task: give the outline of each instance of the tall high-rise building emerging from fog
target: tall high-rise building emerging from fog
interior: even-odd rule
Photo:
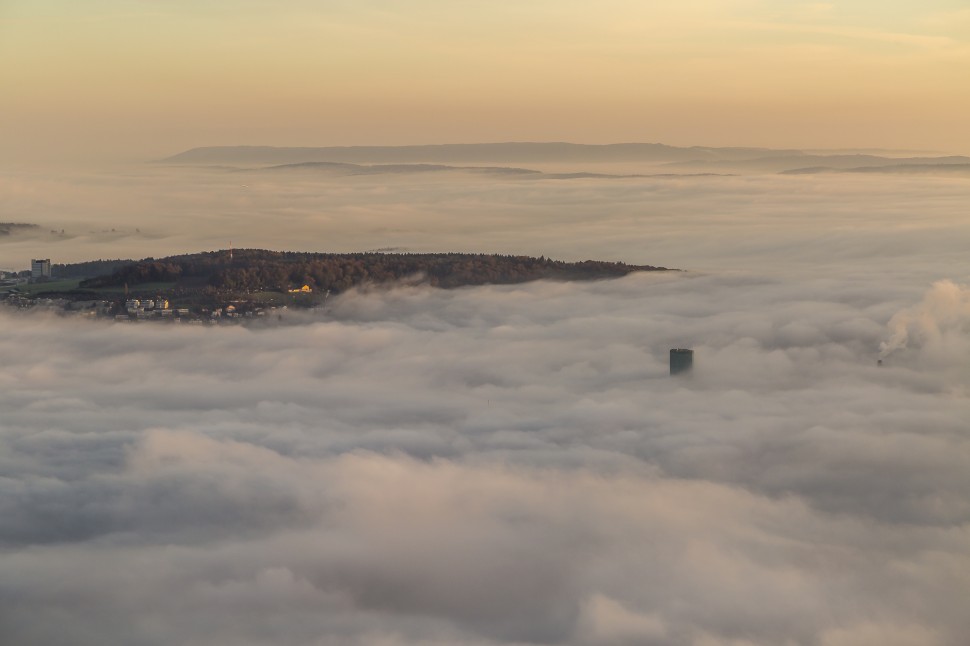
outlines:
[[[669,370],[671,376],[688,373],[692,370],[693,362],[693,350],[687,349],[676,348],[670,350]]]

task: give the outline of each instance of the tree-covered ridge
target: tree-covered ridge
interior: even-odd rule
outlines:
[[[80,287],[95,288],[128,285],[133,287],[141,283],[174,282],[182,288],[211,288],[240,291],[284,291],[296,286],[309,285],[312,289],[339,292],[364,283],[385,283],[419,276],[431,286],[449,288],[471,285],[517,283],[541,279],[564,280],[584,280],[620,277],[635,271],[666,270],[662,267],[628,265],[616,262],[588,261],[571,263],[538,257],[486,254],[441,253],[425,254],[380,253],[376,252],[342,254],[281,252],[249,249],[243,250],[220,251],[169,257],[161,259],[150,258],[117,268],[110,274],[83,281]]]
[[[112,260],[102,260],[98,260],[69,264],[56,264],[52,265],[52,271],[53,275],[59,278],[84,278],[105,275],[123,268],[137,263],[138,261],[129,259],[125,260],[118,259]]]

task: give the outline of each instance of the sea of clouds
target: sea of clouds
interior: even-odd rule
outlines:
[[[683,268],[688,272],[634,274],[619,280],[437,290],[414,285],[366,288],[340,295],[316,313],[291,312],[258,328],[98,323],[0,310],[0,644],[290,645],[521,644],[712,646],[963,646],[970,629],[965,600],[970,584],[970,269],[968,262],[970,182],[961,179],[804,176],[527,180],[472,177],[335,179],[305,174],[248,177],[218,169],[140,169],[125,176],[10,173],[1,178],[5,221],[38,222],[66,237],[25,236],[0,241],[0,266],[39,256],[59,261],[175,253],[236,246],[335,251],[401,247],[417,251],[479,251],[627,261]],[[668,377],[667,350],[683,345],[695,350],[695,371],[687,378]]]

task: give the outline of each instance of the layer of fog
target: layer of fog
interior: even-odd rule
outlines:
[[[451,174],[445,177],[403,176],[332,177],[318,173],[237,173],[219,169],[175,169],[148,165],[131,171],[52,175],[21,172],[0,176],[0,221],[32,222],[57,235],[0,238],[0,268],[27,268],[31,257],[51,258],[54,263],[104,258],[162,256],[235,246],[314,251],[357,251],[398,247],[414,251],[460,251],[544,255],[565,260],[604,259],[705,271],[795,272],[839,276],[846,271],[889,273],[901,280],[913,278],[920,289],[940,277],[937,266],[947,261],[957,269],[970,239],[970,225],[963,216],[964,205],[970,202],[970,182],[962,178],[854,176],[838,175],[536,180]]]
[[[445,291],[415,286],[347,292],[316,313],[290,313],[262,328],[106,324],[0,311],[0,642],[15,644],[658,644],[674,646],[961,646],[970,630],[963,599],[970,586],[970,276],[966,262],[968,182],[955,179],[806,176],[522,182],[475,178],[327,181],[311,176],[250,180],[245,188],[225,172],[148,170],[121,183],[108,175],[5,178],[5,221],[36,221],[48,229],[125,228],[120,242],[84,233],[44,246],[22,238],[0,242],[0,266],[38,255],[60,260],[174,253],[233,245],[344,251],[399,245],[417,251],[462,250],[608,259],[683,267],[693,271],[587,283],[542,283]],[[697,368],[687,380],[667,376],[667,350],[693,346]]]

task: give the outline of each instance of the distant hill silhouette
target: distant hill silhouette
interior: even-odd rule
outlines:
[[[731,170],[751,170],[767,172],[783,172],[827,168],[834,170],[847,170],[864,167],[873,168],[894,166],[901,167],[913,167],[929,165],[945,165],[970,163],[970,157],[959,156],[894,158],[860,154],[815,155],[802,154],[793,156],[785,155],[754,158],[745,160],[708,162],[704,165],[709,168]],[[675,162],[667,166],[674,168],[691,166],[693,163]]]
[[[253,249],[236,249],[230,258],[228,251],[217,251],[155,259],[149,258],[136,262],[119,261],[111,273],[82,281],[79,287],[89,289],[126,286],[134,288],[141,283],[175,283],[173,289],[184,291],[211,289],[249,292],[260,291],[286,291],[294,286],[308,285],[312,289],[338,292],[366,283],[386,283],[404,279],[417,280],[436,287],[451,288],[471,285],[520,283],[539,279],[562,280],[588,280],[620,277],[636,271],[667,271],[662,267],[629,265],[617,262],[587,261],[573,263],[535,257],[486,254],[443,253],[421,254],[368,252],[346,254],[282,252]],[[65,269],[66,274],[75,273],[69,264]]]
[[[511,167],[481,166],[458,166],[438,164],[417,163],[407,164],[380,164],[368,165],[339,162],[303,162],[270,166],[259,169],[264,171],[283,170],[319,170],[351,175],[418,173],[441,172],[467,172],[485,174],[508,175],[519,175],[542,174],[540,171],[522,168]]]
[[[844,169],[898,165],[959,164],[970,163],[970,157],[954,156],[913,156],[879,155],[874,152],[810,152],[788,149],[776,150],[752,147],[679,147],[656,143],[628,143],[596,145],[555,142],[511,142],[497,143],[395,146],[301,147],[244,146],[221,146],[194,148],[159,161],[168,164],[212,166],[289,167],[313,164],[328,166],[335,172],[344,164],[344,172],[356,174],[439,172],[458,169],[484,174],[519,173],[525,175],[529,170],[514,165],[536,163],[643,163],[669,165],[672,174],[683,172],[729,174],[735,171],[760,172],[781,172],[816,167]]]
[[[537,170],[518,167],[498,166],[462,166],[420,163],[406,164],[378,164],[368,165],[339,162],[303,162],[244,169],[240,167],[232,170],[240,172],[314,171],[343,176],[366,175],[397,174],[466,173],[481,175],[518,177],[532,179],[561,179],[613,178],[617,179],[650,177],[661,178],[676,178],[696,176],[726,175],[722,173],[664,173],[642,174],[618,174],[587,172],[549,173]]]
[[[595,145],[554,142],[546,143],[526,142],[514,143],[455,144],[399,146],[298,147],[246,146],[222,146],[194,148],[161,160],[162,163],[183,164],[293,164],[311,162],[339,162],[359,164],[376,163],[436,163],[447,164],[485,162],[520,163],[524,162],[573,161],[601,162],[651,161],[656,162],[697,160],[702,161],[736,160],[777,155],[798,155],[798,150],[776,151],[763,148],[737,148],[677,147],[656,143],[630,143]]]
[[[781,172],[784,174],[796,175],[801,174],[836,173],[858,173],[913,174],[970,175],[970,163],[954,162],[947,163],[909,163],[843,168],[834,168],[830,166],[820,166],[792,169]]]

